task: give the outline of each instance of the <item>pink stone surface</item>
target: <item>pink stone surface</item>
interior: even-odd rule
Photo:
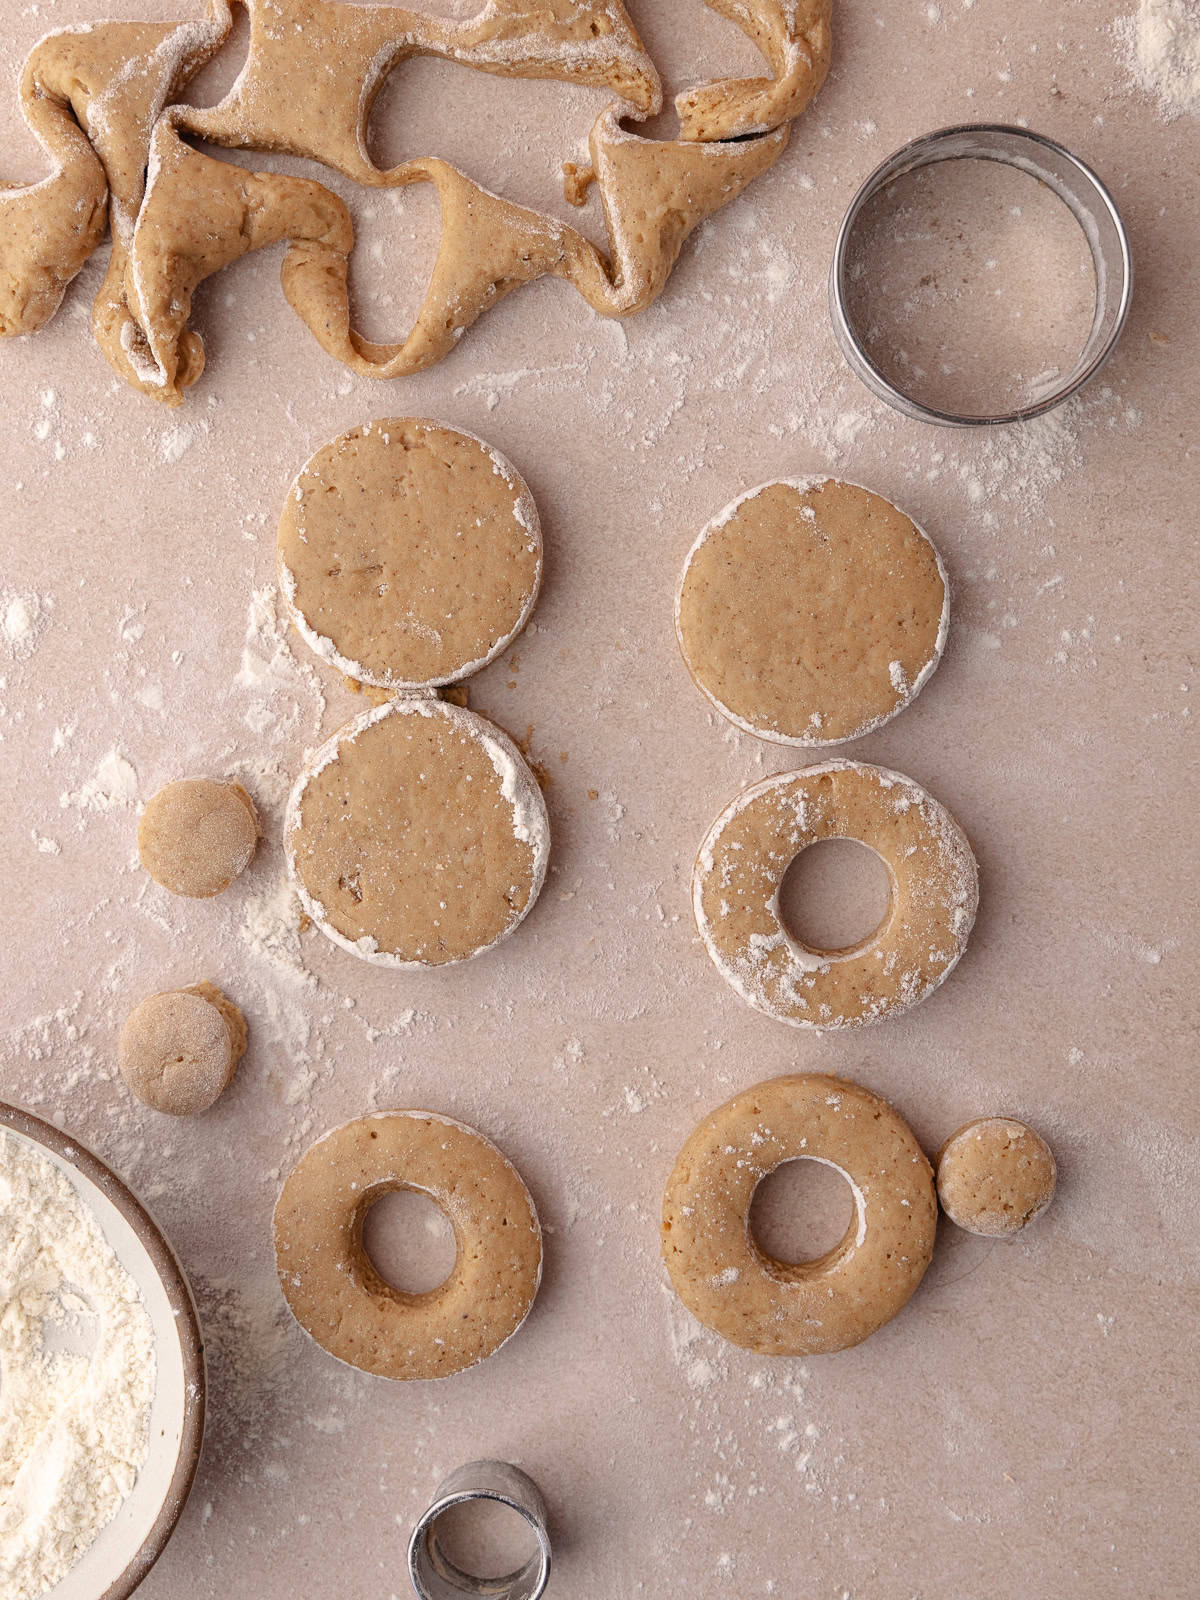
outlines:
[[[140,1593],[150,1600],[404,1597],[406,1533],[442,1475],[473,1455],[510,1457],[543,1483],[554,1514],[554,1600],[780,1595],[838,1600],[1182,1597],[1195,1583],[1197,1192],[1194,732],[1197,322],[1191,278],[1200,242],[1196,120],[1166,121],[1128,86],[1110,4],[839,2],[834,73],[777,167],[692,241],[663,299],[625,327],[599,320],[561,283],[518,292],[430,373],[385,385],[354,379],[324,356],[282,300],[276,251],[240,262],[197,296],[209,370],[174,414],[117,384],[87,332],[102,256],[86,269],[48,329],[0,349],[3,553],[0,652],[0,823],[6,876],[1,1094],[56,1119],[118,1168],[156,1213],[192,1277],[208,1339],[212,1409],[200,1478],[175,1538]],[[673,586],[696,531],[739,491],[774,475],[828,472],[868,484],[906,507],[943,550],[955,595],[946,660],[912,709],[845,753],[906,771],[950,806],[976,845],[982,876],[981,912],[966,959],[930,1002],[894,1024],[829,1038],[798,1035],[745,1008],[712,970],[690,920],[691,859],[711,819],[742,786],[797,759],[725,726],[690,683],[672,635]],[[428,414],[493,441],[527,477],[544,520],[547,578],[533,627],[469,692],[548,772],[554,860],[541,902],[511,941],[476,964],[423,976],[376,971],[289,924],[281,897],[280,802],[306,751],[363,706],[295,637],[246,639],[253,595],[274,583],[274,528],[289,479],[317,445],[362,419]],[[1054,1208],[1024,1237],[998,1245],[942,1227],[931,1272],[905,1313],[858,1350],[801,1363],[738,1352],[693,1324],[669,1291],[656,1240],[660,1192],[677,1148],[701,1112],[759,1078],[803,1068],[856,1077],[895,1102],[929,1151],[970,1117],[1007,1112],[1035,1125],[1053,1145],[1062,1178]],[[839,360],[825,316],[825,274],[840,213],[869,168],[908,137],[952,121],[1020,119],[1071,146],[1110,182],[1132,230],[1139,277],[1133,314],[1115,360],[1075,404],[1027,428],[969,435],[910,423],[875,403]],[[278,1290],[268,1224],[281,1177],[312,1138],[368,1108],[426,1106],[475,1124],[500,1144],[529,1181],[546,1228],[545,1286],[525,1329],[493,1361],[438,1385],[396,1386],[338,1366],[293,1326]],[[448,155],[494,189],[573,218],[556,187],[604,97],[417,62],[401,68],[380,106],[386,152]],[[204,1118],[169,1122],[131,1102],[115,1072],[119,1023],[144,994],[213,979],[245,1009],[252,1043],[234,1086]],[[215,902],[172,901],[135,864],[136,805],[172,777],[236,773],[263,809],[267,836],[249,873]],[[358,194],[337,180],[361,217],[363,322],[373,334],[403,332],[431,260],[437,208],[424,192]],[[744,38],[693,0],[629,6],[673,86],[756,64]],[[103,0],[14,8],[2,43],[4,176],[28,182],[45,171],[16,111],[15,70],[42,30],[105,15]],[[162,16],[184,0],[124,0],[123,16]]]

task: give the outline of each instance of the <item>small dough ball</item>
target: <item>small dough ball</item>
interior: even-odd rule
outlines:
[[[229,1084],[246,1047],[247,1029],[241,1010],[211,983],[203,982],[188,989],[157,994],[142,1002],[126,1019],[119,1041],[119,1067],[126,1084],[137,1098],[158,1111],[177,1116],[193,1115],[208,1109]]]
[[[960,1128],[943,1146],[937,1158],[937,1190],[944,1212],[957,1226],[982,1236],[999,1237],[1016,1234],[1043,1212],[1052,1200],[1056,1184],[1056,1164],[1051,1150],[1038,1134],[1022,1122],[994,1117],[976,1120]]]
[[[206,899],[223,892],[246,867],[254,852],[261,829],[253,802],[242,786],[234,781],[194,778],[171,782],[150,798],[137,830],[140,861],[157,883],[176,895]]]

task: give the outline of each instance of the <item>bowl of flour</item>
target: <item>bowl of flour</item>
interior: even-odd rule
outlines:
[[[205,1381],[202,1339],[187,1282],[166,1240],[134,1195],[102,1162],[62,1131],[17,1108],[0,1103],[0,1594],[7,1600],[123,1600],[135,1590],[165,1546],[187,1499],[199,1457],[204,1415]]]

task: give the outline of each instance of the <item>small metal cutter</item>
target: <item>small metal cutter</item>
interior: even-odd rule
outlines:
[[[547,1530],[547,1508],[538,1487],[521,1469],[496,1459],[471,1462],[453,1471],[440,1486],[433,1501],[414,1528],[408,1547],[409,1575],[418,1600],[462,1600],[462,1596],[489,1596],[496,1600],[539,1600],[547,1586],[551,1564],[551,1546]],[[538,1549],[522,1569],[502,1577],[484,1579],[461,1571],[445,1555],[437,1542],[436,1522],[454,1506],[475,1501],[493,1501],[509,1507],[525,1519],[536,1537]]]
[[[978,426],[1026,420],[1044,413],[1074,394],[1092,377],[1112,351],[1127,317],[1132,291],[1132,260],[1128,236],[1114,199],[1094,171],[1056,142],[1016,126],[982,124],[947,127],[911,141],[878,166],[855,195],[838,232],[829,281],[829,304],[835,335],[851,368],[877,397],[913,419],[950,426]],[[1046,183],[1072,212],[1083,231],[1092,256],[1096,283],[1096,304],[1091,330],[1075,365],[1055,388],[1016,410],[990,415],[960,415],[929,408],[895,386],[871,360],[849,310],[849,256],[856,225],[867,203],[897,176],[950,158],[992,160],[1011,165]]]

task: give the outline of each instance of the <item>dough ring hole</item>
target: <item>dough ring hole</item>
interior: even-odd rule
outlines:
[[[817,955],[847,955],[866,947],[882,930],[892,908],[892,880],[887,865],[875,849],[853,838],[837,837],[815,841],[802,850],[789,865],[780,884],[778,903],[779,917],[788,935],[805,949]]]
[[[783,1282],[793,1279],[796,1268],[818,1269],[857,1233],[859,1208],[852,1183],[844,1170],[820,1157],[796,1157],[782,1162],[760,1180],[753,1194],[748,1219],[750,1236],[768,1270]]]
[[[413,1188],[386,1186],[381,1194],[377,1189],[365,1200],[360,1223],[362,1249],[370,1266],[387,1287],[406,1297],[419,1297],[436,1291],[450,1276],[457,1262],[457,1244],[450,1219],[430,1196]]]
[[[448,1581],[467,1594],[478,1592],[504,1594],[538,1555],[538,1543],[532,1527],[518,1510],[498,1500],[470,1499],[449,1506],[437,1519],[431,1531],[428,1546],[433,1568]],[[475,1588],[481,1583],[489,1586],[482,1592]]]

